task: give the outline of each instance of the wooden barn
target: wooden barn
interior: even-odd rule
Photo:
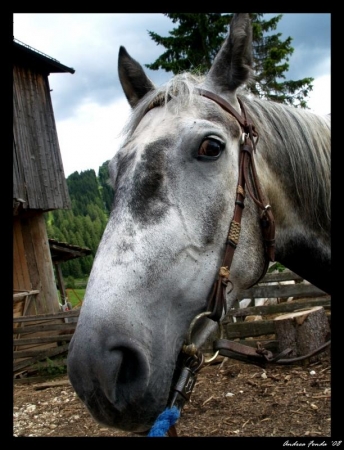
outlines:
[[[18,41],[13,38],[13,210],[13,270],[14,316],[54,313],[58,312],[60,308],[50,247],[45,224],[44,212],[59,209],[69,209],[71,205],[61,157],[48,79],[50,73],[66,73],[73,74],[75,70]]]

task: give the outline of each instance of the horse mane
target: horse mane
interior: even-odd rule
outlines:
[[[330,127],[331,115],[321,116],[306,110],[255,97],[241,89],[238,94],[244,104],[249,115],[260,135],[258,149],[262,156],[268,160],[270,167],[290,193],[294,192],[291,186],[296,186],[292,200],[302,211],[305,223],[312,224],[316,223],[326,231],[331,220],[331,186],[330,147],[329,143],[331,138]],[[194,75],[186,72],[174,76],[170,81],[146,94],[132,111],[129,121],[123,131],[128,140],[148,110],[155,106],[167,105],[174,98],[173,107],[176,114],[192,100],[194,87],[201,84],[205,77]]]
[[[331,133],[330,129],[331,115],[322,116],[307,110],[250,96],[240,97],[259,133],[261,142],[258,146],[259,152],[261,148],[263,158],[268,159],[270,168],[275,172],[277,177],[287,186],[293,185],[296,189],[293,200],[301,210],[305,222],[310,224],[316,222],[323,230],[328,230],[331,219],[331,168],[330,147]],[[288,187],[288,192],[293,193],[292,189]]]

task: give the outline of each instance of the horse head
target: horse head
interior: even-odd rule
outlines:
[[[200,78],[187,74],[177,75],[163,87],[156,87],[146,75],[141,65],[130,56],[123,46],[119,50],[118,73],[123,90],[132,109],[132,116],[128,125],[126,139],[108,165],[115,194],[112,211],[95,258],[77,325],[68,353],[68,373],[75,391],[97,421],[111,427],[131,432],[146,432],[169,403],[177,360],[193,319],[207,309],[224,255],[229,228],[235,206],[239,173],[239,150],[243,135],[242,125],[234,115],[241,116],[243,107],[237,93],[252,77],[252,29],[248,14],[236,14],[231,21],[230,31],[206,77]],[[257,204],[248,196],[242,213],[240,237],[230,268],[230,282],[226,289],[224,310],[231,305],[239,290],[248,288],[259,279],[264,271],[266,260]],[[195,328],[192,339],[199,347],[218,324],[205,316]],[[199,93],[210,92],[225,102],[234,113],[230,113],[215,101]],[[266,185],[274,174],[266,172]],[[265,164],[257,158],[260,166]]]

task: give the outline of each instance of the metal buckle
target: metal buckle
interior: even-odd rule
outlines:
[[[190,325],[185,343],[183,346],[182,351],[187,354],[190,355],[195,355],[198,351],[197,347],[192,342],[192,331],[197,321],[202,318],[211,315],[212,313],[211,311],[207,311],[197,315],[193,320]],[[223,334],[223,328],[222,323],[218,321],[217,323],[218,325],[218,339],[221,339]],[[219,353],[219,351],[216,351],[213,356],[207,359],[204,359],[204,364],[208,364],[214,360],[215,360]]]

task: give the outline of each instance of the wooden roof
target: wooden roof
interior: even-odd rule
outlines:
[[[63,242],[60,242],[54,239],[49,239],[49,243],[51,255],[53,263],[59,263],[84,256],[90,255],[92,253],[91,249],[85,247],[81,247]]]
[[[31,47],[21,42],[13,37],[13,52],[12,54],[13,62],[20,62],[21,65],[25,64],[31,67],[35,66],[39,71],[47,73],[61,73],[68,72],[72,74],[76,71],[75,70],[62,64],[58,61]]]

